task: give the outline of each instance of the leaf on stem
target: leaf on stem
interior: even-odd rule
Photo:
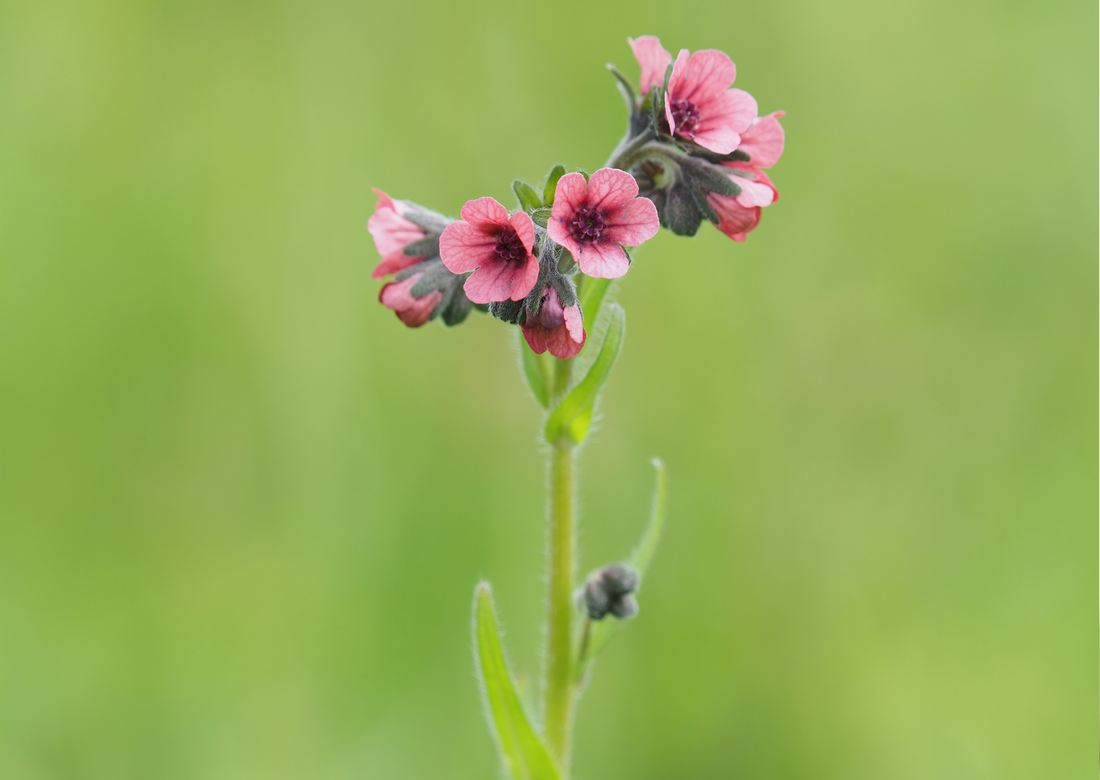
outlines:
[[[505,660],[497,626],[490,590],[488,583],[480,583],[475,590],[475,637],[478,657],[477,670],[491,729],[494,733],[501,757],[511,777],[517,780],[561,780],[561,774],[542,739],[532,726],[517,692]]]
[[[536,353],[529,347],[523,334],[522,328],[518,328],[519,342],[523,371],[529,386],[536,399],[544,408],[548,408],[550,403],[550,374],[545,353],[541,355]]]
[[[556,189],[558,182],[565,172],[564,166],[559,164],[554,167],[548,175],[543,194],[543,204],[547,206],[552,205],[556,194]]]
[[[658,458],[654,458],[652,462],[655,469],[655,484],[648,524],[628,563],[639,575],[643,584],[645,573],[652,559],[661,536],[667,512],[667,487],[668,481],[666,465]],[[582,643],[580,651],[582,655],[575,666],[575,680],[579,685],[583,682],[592,661],[604,647],[613,635],[624,625],[623,621],[606,619],[601,621],[590,621],[587,628],[588,635]]]
[[[603,278],[585,277],[580,293],[580,299],[581,309],[590,327],[595,327],[601,304],[613,280]]]
[[[518,199],[523,210],[529,212],[539,208],[543,205],[542,201],[534,189],[528,184],[518,179],[513,182],[513,189]]]
[[[621,351],[625,330],[625,314],[618,304],[610,304],[611,319],[600,352],[583,380],[574,387],[550,415],[545,430],[547,442],[557,444],[563,440],[575,445],[582,443],[589,431],[598,397]]]

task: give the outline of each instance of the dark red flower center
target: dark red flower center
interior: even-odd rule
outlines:
[[[518,265],[526,262],[527,256],[527,251],[514,228],[503,228],[498,236],[495,248],[496,254],[500,260]]]
[[[696,105],[689,100],[679,100],[671,103],[671,110],[676,130],[685,133],[690,133],[698,123],[700,119],[700,114]]]
[[[605,221],[602,213],[593,207],[586,205],[575,211],[568,224],[573,238],[579,243],[593,243],[599,240],[601,233],[605,227]]]

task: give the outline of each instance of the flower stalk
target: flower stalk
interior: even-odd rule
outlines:
[[[547,635],[544,724],[549,748],[564,772],[568,767],[575,697],[572,649],[573,618],[574,614],[573,591],[576,575],[575,449],[571,442],[561,440],[552,447],[550,458],[550,493],[549,520],[550,526],[548,624]],[[569,362],[561,361],[558,365],[559,378]]]

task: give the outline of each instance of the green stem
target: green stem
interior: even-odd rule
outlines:
[[[572,594],[576,571],[575,465],[573,445],[558,442],[552,449],[550,476],[550,549],[549,614],[547,640],[545,695],[545,726],[549,747],[561,766],[563,777],[568,777],[569,754],[575,699],[575,688],[573,684],[572,625],[574,608]]]

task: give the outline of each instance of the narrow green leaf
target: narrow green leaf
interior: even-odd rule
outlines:
[[[491,729],[494,733],[501,757],[511,777],[515,780],[561,780],[561,774],[542,739],[532,726],[517,692],[505,660],[497,626],[490,590],[487,583],[480,583],[475,590],[475,635],[478,657],[477,669]]]
[[[561,402],[548,419],[545,431],[547,441],[554,445],[563,439],[579,445],[588,434],[599,393],[606,381],[621,351],[625,330],[625,315],[621,307],[616,304],[610,304],[611,318],[601,350],[585,377]]]
[[[528,345],[523,335],[522,328],[516,328],[519,333],[519,344],[524,374],[531,390],[538,402],[545,408],[549,408],[550,398],[550,373],[545,353],[541,355],[535,353]]]
[[[640,575],[643,585],[645,572],[651,562],[662,532],[667,512],[667,470],[665,464],[658,458],[654,458],[652,463],[656,471],[655,485],[648,524],[628,563]],[[575,673],[577,684],[583,682],[591,663],[615,633],[624,625],[624,621],[605,619],[601,621],[589,621],[587,629],[589,633],[582,649],[583,657],[578,659]]]
[[[590,328],[595,327],[596,321],[602,302],[613,280],[608,279],[589,277],[583,277],[583,282],[580,293],[581,310]]]
[[[543,198],[543,204],[549,207],[553,203],[556,193],[556,187],[558,182],[565,172],[564,166],[559,164],[554,167],[550,172],[544,187]]]
[[[617,86],[626,104],[632,119],[637,112],[637,98],[631,82],[612,64],[605,65],[615,78],[617,82]]]
[[[535,190],[529,185],[521,180],[516,179],[513,183],[513,189],[520,203],[522,209],[529,212],[536,209],[540,208],[543,204]]]
[[[652,498],[650,518],[644,533],[630,560],[630,565],[642,576],[651,562],[662,532],[667,511],[667,469],[663,461],[655,457],[652,462],[656,472],[654,492]]]

